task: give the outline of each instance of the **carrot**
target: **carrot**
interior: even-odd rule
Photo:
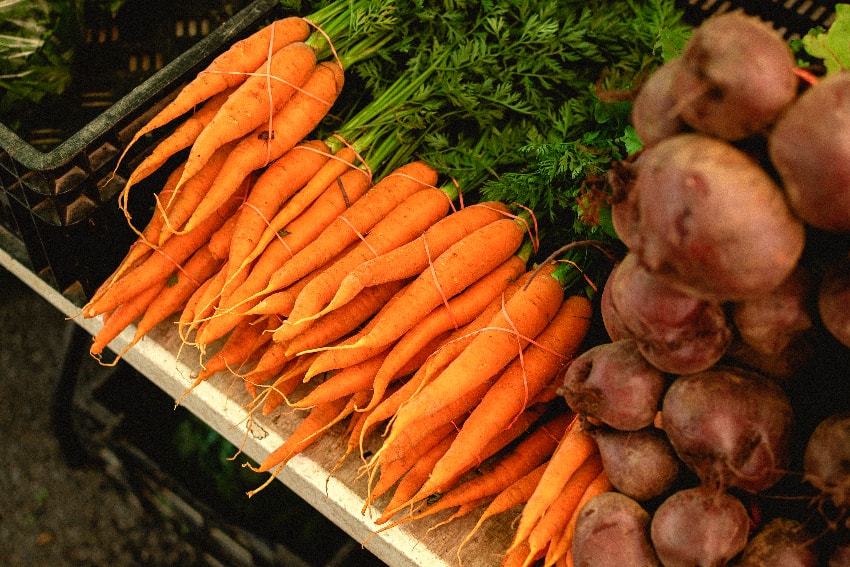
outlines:
[[[435,466],[434,476],[445,474],[444,469],[464,468],[473,463],[473,457],[466,447],[484,445],[487,440],[510,424],[568,362],[584,338],[589,327],[591,314],[590,300],[583,296],[571,296],[564,301],[555,316],[531,344],[527,345],[521,358],[516,358],[502,373],[474,409],[459,433],[457,444],[448,451],[445,460]]]
[[[264,401],[262,409],[262,414],[266,416],[283,403],[285,402],[287,397],[291,395],[302,382],[304,371],[309,364],[309,357],[292,360],[288,366],[274,382],[271,388],[267,389],[264,397]]]
[[[559,282],[550,276],[542,273],[514,294],[488,324],[448,366],[396,413],[393,429],[388,439],[437,412],[452,401],[474,390],[498,374],[514,359],[519,355],[526,344],[540,333],[554,316],[561,304],[564,292]],[[547,265],[544,272],[551,270]]]
[[[378,286],[375,286],[356,300],[351,302],[346,308],[331,313],[319,319],[306,331],[286,343],[278,343],[285,345],[287,356],[293,357],[316,348],[326,346],[339,339],[351,332],[375,314],[402,286],[402,282],[392,282]],[[276,340],[275,334],[271,337]]]
[[[320,197],[286,227],[285,234],[277,236],[256,260],[241,285],[232,289],[230,293],[219,305],[219,310],[216,317],[208,321],[203,330],[201,341],[210,342],[226,334],[239,320],[242,314],[255,305],[262,296],[261,292],[268,283],[271,276],[281,265],[311,242],[351,204],[356,202],[366,193],[369,186],[368,176],[360,169],[352,169],[342,175],[328,186]]]
[[[432,470],[428,477],[415,494],[395,508],[387,507],[383,516],[388,517],[398,512],[401,507],[412,505],[434,494],[442,494],[448,497],[435,505],[431,505],[416,517],[422,518],[449,508],[458,507],[464,507],[463,513],[458,510],[457,518],[473,509],[473,503],[482,498],[490,498],[495,494],[488,491],[468,499],[464,496],[451,495],[459,480],[475,467],[471,466],[463,470],[459,470],[452,476],[435,477]],[[485,444],[477,447],[470,447],[470,451],[475,454],[475,466],[479,466],[485,461],[515,441],[529,430],[544,412],[542,406],[527,411],[509,427],[504,429]],[[431,486],[442,486],[441,492],[431,492]],[[456,445],[457,435],[453,435],[452,445]],[[484,475],[489,474],[485,470]]]
[[[519,248],[524,236],[524,227],[520,222],[510,219],[502,219],[490,223],[470,234],[450,247],[433,261],[430,267],[425,270],[405,289],[404,300],[393,303],[394,308],[382,310],[370,333],[355,343],[341,348],[357,348],[390,343],[398,339],[414,325],[434,309],[459,293],[511,257]]]
[[[348,398],[341,398],[325,405],[315,406],[284,442],[267,456],[257,467],[250,467],[256,472],[262,472],[273,471],[271,478],[259,488],[248,492],[249,497],[255,495],[262,487],[267,485],[288,462],[296,455],[302,452],[313,443],[328,429],[347,415],[344,411],[348,403]]]
[[[306,82],[272,118],[270,131],[267,123],[241,139],[230,153],[224,167],[214,181],[203,201],[195,209],[185,226],[185,230],[191,230],[211,215],[237,188],[250,173],[264,167],[284,154],[307,136],[325,116],[339,95],[343,81],[342,69],[335,63],[323,62],[318,64]]]
[[[592,455],[598,452],[594,441],[590,435],[584,431],[577,418],[567,429],[559,443],[537,488],[524,507],[517,529],[514,540],[514,544],[528,538],[534,527],[549,509],[573,473]]]
[[[169,238],[174,234],[185,232],[181,229],[196,207],[203,199],[218,174],[222,169],[235,144],[231,143],[225,145],[215,152],[205,169],[173,193],[167,202],[163,204],[157,195],[156,200],[156,206],[164,215],[163,225],[157,238],[154,242],[161,246]],[[246,178],[245,183],[253,183]]]
[[[579,513],[586,503],[595,496],[602,493],[611,491],[613,487],[606,473],[603,469],[591,483],[587,486],[578,503],[575,507],[566,527],[559,536],[558,540],[549,546],[549,550],[546,554],[545,561],[545,565],[550,566],[557,564],[560,560],[565,560],[566,565],[573,565],[571,549],[575,530],[575,526]]]
[[[181,181],[178,186],[201,170],[217,148],[226,143],[240,139],[263,125],[269,128],[272,115],[289,101],[294,92],[302,87],[316,66],[316,52],[304,42],[293,42],[283,47],[271,56],[262,70],[248,77],[230,96],[192,145]]]
[[[427,188],[410,195],[389,212],[371,228],[357,247],[340,259],[328,265],[320,276],[315,279],[303,289],[296,299],[292,312],[284,325],[291,329],[284,338],[293,336],[312,321],[328,312],[325,308],[334,294],[341,280],[353,269],[367,259],[383,254],[414,239],[448,213],[450,204],[449,197],[441,190],[434,188]]]
[[[487,202],[469,206],[449,215],[431,227],[421,236],[414,241],[376,258],[363,263],[344,278],[327,309],[333,309],[351,299],[363,288],[395,279],[405,279],[416,276],[426,269],[431,261],[440,255],[450,246],[474,231],[489,223],[504,217],[509,211],[507,206],[499,202]]]
[[[510,281],[524,272],[526,264],[524,258],[514,255],[490,273],[484,276],[445,304],[432,311],[403,335],[391,348],[385,361],[376,374],[373,383],[373,397],[366,409],[370,408],[380,400],[387,386],[398,374],[399,368],[433,339],[452,329],[465,325],[473,320],[507,288]],[[334,349],[323,352],[308,373],[314,373],[324,369],[336,368],[344,366],[344,358],[351,352],[343,349]]]
[[[446,435],[440,442],[425,453],[405,474],[400,480],[382,514],[374,522],[379,525],[387,522],[395,514],[388,514],[389,511],[399,510],[416,495],[427,479],[433,466],[445,452],[453,441],[455,435]],[[368,502],[364,505],[364,509],[381,495],[373,488]]]
[[[313,140],[299,144],[276,160],[257,178],[245,203],[236,216],[236,223],[228,257],[230,269],[228,281],[241,269],[244,260],[253,249],[272,216],[278,212],[283,203],[291,197],[307,183],[327,161],[329,149],[323,141]]]
[[[473,527],[459,544],[457,550],[458,564],[462,566],[461,552],[464,547],[487,520],[496,515],[500,514],[526,502],[536,487],[548,463],[544,462],[531,471],[519,478],[495,496],[479,517]]]
[[[308,408],[342,396],[351,395],[359,391],[370,389],[374,373],[383,361],[385,354],[379,354],[372,358],[337,372],[319,384],[303,398],[290,405],[296,408]],[[304,382],[308,381],[305,376]]]
[[[265,294],[287,287],[307,273],[325,264],[345,247],[373,228],[377,223],[409,196],[436,182],[436,171],[422,162],[414,162],[402,166],[379,181],[361,198],[350,206],[348,210],[328,226],[316,239],[285,263],[273,276],[263,292]]]
[[[117,305],[105,320],[103,325],[94,336],[90,350],[90,354],[98,360],[101,364],[111,366],[116,364],[124,353],[129,349],[132,343],[120,351],[114,361],[109,364],[102,362],[102,353],[104,348],[126,328],[145,312],[165,285],[165,279],[151,284],[148,288],[131,297],[127,301]]]
[[[488,471],[457,486],[441,486],[435,491],[435,483],[429,478],[416,494],[400,506],[407,506],[435,494],[442,494],[439,500],[422,512],[398,521],[381,529],[388,529],[400,523],[414,520],[491,495],[495,495],[538,466],[549,457],[557,446],[557,441],[574,416],[562,414],[551,419],[526,435],[513,449],[509,451]],[[388,510],[386,514],[394,514],[396,510]]]
[[[176,98],[144,125],[134,136],[126,148],[131,146],[140,138],[181,116],[203,102],[226,89],[234,87],[246,80],[249,75],[255,72],[262,72],[269,54],[275,52],[291,42],[304,41],[309,37],[311,29],[307,21],[299,17],[288,17],[276,21],[248,37],[236,42],[226,51],[219,55],[191,81],[181,89]]]
[[[585,460],[566,480],[563,487],[544,514],[537,523],[529,534],[527,539],[530,549],[526,561],[526,566],[541,552],[550,549],[566,528],[572,515],[576,510],[583,496],[591,484],[602,471],[602,463],[597,452]],[[541,482],[547,481],[545,475]]]
[[[129,176],[122,193],[125,197],[130,188],[156,171],[172,157],[179,152],[191,146],[202,131],[221,107],[235,88],[229,88],[211,97],[195,112],[180,124],[165,138],[159,142],[140,164],[136,166]],[[175,182],[179,181],[182,172],[182,168]]]
[[[355,193],[348,186],[348,181],[352,178],[356,154],[354,150],[348,146],[344,146],[331,157],[325,163],[307,183],[289,200],[281,208],[268,223],[253,249],[244,259],[239,269],[243,269],[259,257],[270,243],[279,237],[279,233],[285,229],[333,185],[338,187],[343,193]],[[368,175],[361,170],[356,169],[360,171],[366,179]],[[352,197],[351,202],[357,200]]]
[[[84,311],[85,316],[92,317],[110,310],[130,297],[146,289],[158,281],[165,281],[176,266],[180,265],[207,241],[215,231],[219,229],[238,207],[242,197],[237,194],[222,206],[216,215],[212,216],[195,231],[171,238],[161,247],[141,264],[112,285],[100,298],[97,303],[88,305]],[[243,194],[247,189],[247,184],[243,184]]]

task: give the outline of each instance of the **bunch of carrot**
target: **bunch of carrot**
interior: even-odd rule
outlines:
[[[388,98],[366,106],[331,137],[311,138],[340,95],[347,63],[369,56],[382,41],[356,41],[343,33],[333,34],[347,18],[338,1],[311,20],[294,17],[278,20],[221,55],[133,138],[131,146],[161,127],[183,120],[130,174],[119,202],[133,225],[127,204],[131,189],[178,156],[182,159],[156,194],[153,215],[119,267],[83,308],[83,316],[104,319],[90,350],[97,358],[116,336],[135,322],[134,336],[119,357],[158,325],[175,318],[182,341],[198,348],[200,369],[188,391],[221,371],[238,375],[253,398],[251,409],[267,414],[284,404],[306,413],[296,430],[255,469],[272,479],[289,461],[345,420],[348,441],[340,460],[359,452],[368,486],[367,506],[393,492],[378,522],[385,523],[405,508],[417,512],[395,523],[458,507],[452,519],[490,502],[481,520],[528,500],[532,511],[523,519],[506,561],[522,555],[520,565],[547,554],[548,565],[565,560],[568,540],[555,542],[555,533],[569,533],[570,513],[588,493],[608,489],[593,445],[555,394],[556,381],[583,343],[592,315],[588,296],[571,292],[579,273],[572,264],[553,262],[531,269],[528,264],[539,243],[532,214],[493,200],[465,205],[454,184],[438,185],[439,171],[413,157],[415,148],[391,135],[386,122],[374,122]],[[423,86],[426,75],[395,82],[385,93],[399,101]],[[342,48],[325,60],[328,36]],[[367,444],[379,443],[367,459]],[[310,27],[321,19],[321,35]]]

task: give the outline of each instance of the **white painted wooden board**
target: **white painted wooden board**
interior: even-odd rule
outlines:
[[[434,567],[458,565],[457,550],[459,544],[474,525],[480,511],[428,532],[428,528],[449,516],[448,512],[373,534],[378,527],[372,519],[379,516],[390,495],[384,495],[365,515],[361,513],[366,497],[366,480],[358,477],[359,455],[351,456],[330,477],[329,472],[342,454],[340,443],[344,442],[342,425],[289,462],[278,476],[279,480],[377,556],[391,567]],[[251,459],[260,462],[282,442],[301,420],[301,414],[284,406],[267,416],[257,414],[250,418],[246,406],[251,398],[242,385],[227,374],[218,374],[182,398],[181,404],[238,447]],[[198,366],[198,352],[191,347],[181,348],[180,339],[173,324],[164,323],[126,353],[123,359],[176,400],[186,391]],[[490,567],[498,565],[513,533],[510,524],[517,514],[510,512],[489,520],[463,548],[463,567]],[[78,315],[79,308],[0,248],[0,264],[92,335],[101,327],[101,318],[85,319]],[[109,346],[117,351],[129,343],[135,329],[129,328]],[[269,477],[265,474],[257,474],[258,486]],[[246,460],[236,457],[236,467]]]

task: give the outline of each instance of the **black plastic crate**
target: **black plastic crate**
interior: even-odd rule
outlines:
[[[153,9],[148,1],[127,0],[122,10],[140,6],[149,14],[159,14],[160,22],[142,21],[139,10],[122,15],[93,17],[77,59],[90,68],[76,72],[86,83],[69,95],[70,112],[94,116],[77,130],[42,129],[20,136],[0,120],[0,221],[5,251],[17,251],[18,260],[80,306],[116,267],[135,237],[117,203],[117,196],[130,173],[153,144],[140,141],[130,150],[113,177],[120,153],[141,125],[172,98],[183,84],[232,43],[256,30],[281,12],[279,0],[220,0],[204,2],[185,0],[170,1],[162,10]],[[150,216],[152,194],[163,184],[164,175],[153,176],[133,189],[131,203],[134,224],[143,224]],[[122,88],[128,92],[115,100]]]

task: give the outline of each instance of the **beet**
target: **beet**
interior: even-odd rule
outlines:
[[[625,495],[615,492],[604,492],[590,499],[582,508],[577,517],[572,548],[573,564],[577,567],[587,566],[600,567],[654,567],[660,565],[658,558],[652,547],[649,535],[650,515],[639,503]]]
[[[597,443],[604,468],[613,487],[620,492],[638,501],[645,501],[659,496],[669,491],[680,477],[681,463],[665,435],[661,430],[651,427],[636,431],[621,431],[606,427],[590,428],[591,435]]]
[[[651,425],[660,407],[660,401],[668,380],[663,373],[648,363],[641,353],[637,342],[629,338],[612,343],[605,343],[591,348],[574,359],[565,372],[563,385],[560,391],[573,411],[620,430],[637,430]]]
[[[839,413],[826,418],[816,426],[807,443],[804,454],[803,464],[804,478],[830,500],[833,505],[840,509],[846,509],[850,504],[850,413]]]
[[[813,539],[800,521],[784,518],[775,518],[766,524],[747,544],[740,557],[735,563],[735,567],[818,567],[818,555],[813,546]]]
[[[673,80],[681,60],[675,58],[661,65],[648,77],[640,87],[632,104],[631,123],[644,146],[648,146],[672,135],[685,131],[687,127],[681,117],[673,94]]]
[[[601,306],[602,315],[606,328],[611,328],[619,337],[636,339],[641,352],[648,362],[664,372],[675,374],[688,374],[709,368],[722,357],[732,339],[732,332],[723,307],[717,303],[697,298],[672,287],[651,274],[640,265],[637,255],[630,252],[616,267],[607,280]],[[606,292],[610,294],[606,301],[604,296]]]
[[[789,446],[793,423],[792,407],[784,390],[775,382],[757,373],[729,367],[716,367],[710,370],[678,378],[669,386],[662,403],[662,417],[664,429],[679,458],[694,471],[705,485],[722,488],[737,487],[754,493],[775,485],[785,475],[790,459]]]
[[[827,269],[817,291],[817,308],[824,327],[840,342],[845,346],[850,347],[850,309],[846,306],[850,305],[850,256],[846,255],[834,263]]]
[[[793,271],[802,255],[805,243],[805,229],[802,221],[793,214],[780,187],[760,164],[743,151],[725,141],[695,133],[686,133],[673,136],[645,149],[634,160],[614,166],[608,176],[615,189],[611,215],[617,234],[646,270],[658,278],[688,294],[715,302],[738,301],[761,295],[778,287]]]
[[[684,121],[697,130],[726,140],[738,140],[763,133],[796,98],[799,80],[795,72],[796,64],[792,51],[780,33],[764,21],[740,11],[732,11],[709,18],[696,28],[685,46],[673,83],[674,95]]]
[[[665,567],[723,567],[745,547],[749,532],[749,518],[742,502],[728,493],[721,490],[700,486],[675,492],[660,504],[653,515],[650,526],[651,540],[658,556]]]
[[[768,137],[768,148],[770,159],[780,176],[792,208],[807,223],[823,230],[845,232],[850,231],[850,71],[845,70],[822,78],[799,97],[774,126]]]

